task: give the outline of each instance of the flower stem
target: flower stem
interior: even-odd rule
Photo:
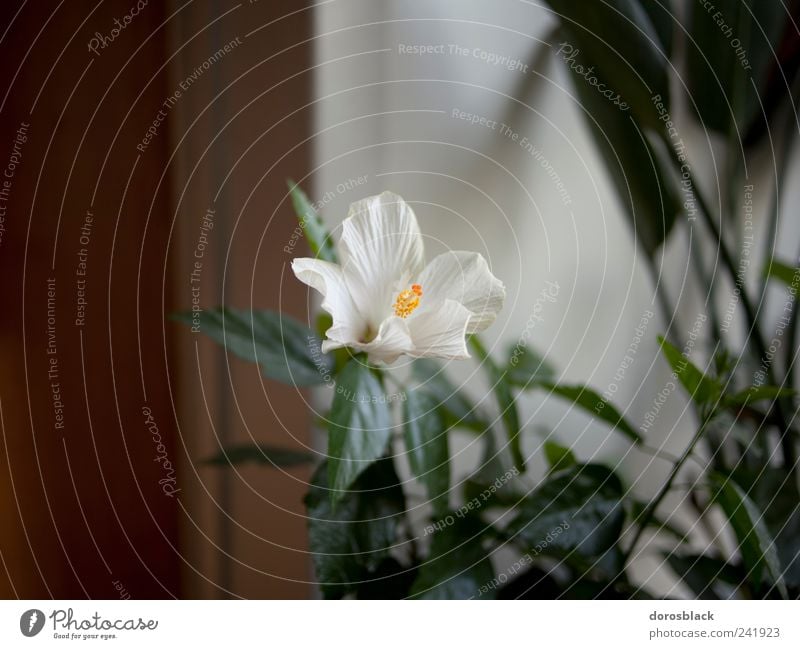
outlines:
[[[721,231],[713,217],[710,208],[698,186],[691,171],[687,170],[695,198],[699,206],[705,223],[712,235],[723,264],[739,294],[739,299],[743,307],[748,327],[748,339],[754,345],[758,358],[763,362],[767,357],[767,347],[761,335],[757,317],[757,311],[754,307],[747,293],[742,272],[738,273],[733,259],[722,236]],[[796,463],[796,456],[792,437],[789,433],[788,423],[780,400],[775,400],[775,413],[779,423],[781,448],[785,465],[792,471]],[[670,153],[670,157],[680,174],[682,164],[670,142],[666,138],[665,143]],[[767,363],[765,368],[770,385],[778,385],[772,365]],[[710,281],[713,288],[714,277]]]
[[[711,419],[711,415],[705,415],[697,431],[688,445],[674,465],[668,476],[666,481],[653,499],[638,518],[638,527],[627,551],[624,555],[624,565],[627,565],[636,546],[645,530],[653,518],[657,509],[665,497],[669,492],[676,477],[685,463],[692,454],[696,445],[703,435]]]

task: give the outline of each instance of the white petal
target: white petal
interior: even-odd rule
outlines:
[[[380,361],[388,364],[394,362],[399,356],[410,352],[413,347],[412,341],[406,321],[396,316],[388,317],[380,324],[377,335],[373,340],[367,343],[355,343],[350,346],[357,350],[368,353],[370,361]]]
[[[366,326],[348,291],[341,268],[337,265],[323,260],[308,258],[297,258],[292,261],[292,269],[299,280],[321,293],[323,297],[321,307],[333,317],[333,326],[326,332],[326,336],[330,341],[323,341],[322,352],[344,346],[358,339]]]
[[[466,345],[466,335],[469,324],[474,316],[472,312],[457,301],[448,299],[443,302],[425,309],[421,309],[408,319],[408,326],[414,346],[414,350],[409,355],[417,357],[435,357],[451,359],[465,359],[470,357]]]
[[[419,279],[423,292],[423,303],[429,301],[434,304],[449,299],[455,300],[465,306],[473,314],[467,327],[467,334],[477,333],[484,330],[493,322],[503,305],[505,297],[505,286],[491,272],[485,259],[479,253],[459,251],[449,251],[434,258],[423,271]]]
[[[397,292],[407,287],[400,285],[412,281],[422,269],[424,261],[424,247],[415,215],[402,198],[390,192],[383,193],[351,204],[348,218],[344,222],[339,249],[345,280],[356,305],[365,320],[375,328],[392,314],[392,306]]]

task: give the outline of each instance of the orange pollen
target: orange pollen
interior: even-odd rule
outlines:
[[[393,306],[395,315],[402,318],[408,317],[419,305],[423,293],[421,285],[417,284],[413,284],[410,289],[405,289],[399,293]]]

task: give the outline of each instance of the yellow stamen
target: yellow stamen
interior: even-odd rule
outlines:
[[[410,289],[405,289],[399,293],[394,304],[394,314],[402,318],[407,318],[419,305],[423,293],[421,285],[417,284],[413,284]]]

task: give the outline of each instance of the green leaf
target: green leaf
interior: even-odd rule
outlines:
[[[309,328],[290,317],[273,311],[250,311],[231,308],[218,307],[202,311],[199,316],[199,330],[240,358],[259,364],[264,376],[287,384],[300,386],[317,385],[330,381],[333,368],[331,357],[321,352],[320,341]],[[174,319],[194,328],[196,321],[191,311],[174,314]]]
[[[448,426],[461,426],[480,432],[485,430],[488,426],[477,408],[462,391],[457,388],[449,381],[441,364],[431,359],[416,359],[412,365],[412,376],[419,383],[421,388],[431,395],[436,400],[445,416]]]
[[[217,454],[205,461],[209,464],[224,466],[252,463],[277,467],[291,467],[312,462],[314,458],[311,453],[297,449],[291,449],[256,443],[240,444],[221,448]]]
[[[371,600],[406,599],[410,594],[411,588],[417,576],[416,567],[405,567],[393,557],[387,556],[379,564],[374,573],[370,573],[370,579],[359,584],[354,597],[359,600]]]
[[[312,479],[311,487],[305,499],[308,514],[309,542],[318,582],[325,598],[338,598],[365,586],[365,581],[386,578],[384,562],[390,549],[397,544],[397,529],[404,517],[405,503],[402,487],[390,459],[382,459],[368,467],[353,484],[353,490],[345,495],[334,511],[328,493],[327,462],[321,465]]]
[[[435,514],[447,509],[450,484],[449,457],[447,430],[435,399],[424,392],[412,390],[407,392],[407,398],[403,405],[404,440],[412,473],[425,485],[429,497],[433,504]]]
[[[584,557],[601,555],[618,542],[625,516],[623,504],[623,488],[617,476],[609,468],[596,464],[576,465],[576,466],[548,477],[520,504],[518,513],[506,530],[507,537],[520,539],[530,553],[561,556],[574,552]]]
[[[662,163],[653,146],[630,114],[619,109],[577,74],[572,74],[574,86],[592,136],[605,164],[608,176],[637,240],[644,248],[648,255],[653,256],[668,236],[682,207],[670,175],[664,169]],[[596,74],[600,82],[605,82],[601,73]],[[588,66],[587,62],[578,57],[584,66]]]
[[[687,77],[690,102],[701,121],[706,127],[724,134],[734,134],[738,140],[762,111],[761,100],[774,59],[773,51],[777,51],[788,16],[782,3],[765,2],[761,0],[714,0],[711,11],[700,2],[689,3],[689,38],[687,42]]]
[[[550,381],[555,379],[555,369],[541,356],[529,347],[517,345],[510,348],[508,354],[509,361],[506,368],[506,378],[511,385],[525,389],[535,388],[537,382],[543,380]]]
[[[659,34],[638,0],[605,0],[601,2],[580,2],[573,0],[546,0],[560,18],[569,46],[580,50],[587,65],[593,67],[607,81],[607,87],[618,93],[629,105],[638,122],[658,129],[660,125],[652,100],[653,95],[661,95],[665,104],[669,105],[669,86],[667,72],[668,60],[662,48]],[[607,103],[611,103],[593,86],[590,91]],[[568,57],[573,52],[563,49],[557,57]],[[589,86],[585,78],[577,78],[576,82]]]
[[[330,236],[322,221],[304,192],[293,182],[289,180],[288,184],[294,209],[299,221],[300,226],[304,232],[312,253],[318,258],[325,261],[336,263],[337,259]]]
[[[658,3],[651,0],[640,0],[640,4],[642,8],[647,14],[658,36],[662,51],[670,56],[672,51],[674,24],[674,14],[673,9],[669,0],[662,0]]]
[[[766,266],[764,270],[764,276],[775,278],[782,282],[787,286],[791,287],[796,281],[800,269],[788,265],[773,259]]]
[[[745,572],[738,567],[718,559],[704,555],[685,555],[667,554],[666,559],[672,569],[696,595],[698,599],[731,599],[736,591],[736,587],[740,584],[746,582]]]
[[[726,395],[724,398],[724,405],[729,406],[739,406],[746,405],[751,402],[766,400],[773,401],[779,398],[786,397],[791,397],[795,395],[796,391],[792,389],[775,386],[761,385],[763,386],[752,386],[744,390],[733,395]]]
[[[710,477],[716,488],[713,498],[723,509],[736,535],[745,568],[749,571],[750,579],[757,584],[761,583],[762,577],[766,577],[772,585],[776,586],[783,597],[787,597],[786,587],[783,580],[782,571],[776,547],[767,529],[762,515],[747,494],[731,479],[718,473],[713,473]]]
[[[477,519],[469,516],[461,518],[450,516],[447,521],[453,519],[452,523],[435,532],[432,539],[430,555],[427,560],[420,565],[418,576],[412,588],[412,596],[419,599],[445,599],[450,600],[494,598],[494,590],[490,586],[494,578],[494,571],[487,552],[482,548],[481,539],[486,527]]]
[[[331,410],[329,416],[328,475],[331,500],[334,503],[342,498],[360,473],[385,453],[392,430],[391,414],[388,400],[381,384],[375,373],[358,358],[352,358],[337,378],[337,385]]]
[[[793,470],[772,466],[765,469],[764,462],[756,464],[752,469],[747,469],[742,462],[734,473],[733,477],[755,503],[758,509],[763,512],[765,524],[776,544],[778,555],[783,571],[783,579],[791,593],[792,597],[797,597],[800,592],[800,548],[797,541],[800,536],[800,495]]]
[[[563,446],[552,440],[545,440],[543,446],[546,459],[550,468],[550,472],[557,472],[561,470],[566,469],[577,464],[577,460],[572,450]]]
[[[509,448],[516,467],[519,471],[525,472],[525,463],[521,445],[521,428],[515,401],[507,375],[506,371],[501,371],[490,356],[478,337],[474,335],[470,337],[469,342],[489,376],[489,380],[497,402],[509,442]]]
[[[572,386],[542,382],[539,386],[570,401],[594,417],[606,422],[614,429],[622,433],[635,443],[641,442],[641,436],[612,404],[595,391],[585,386]]]
[[[674,374],[694,401],[699,405],[712,404],[716,403],[722,392],[722,386],[713,378],[706,375],[682,354],[682,352],[660,335],[658,339],[665,357],[672,369]]]

